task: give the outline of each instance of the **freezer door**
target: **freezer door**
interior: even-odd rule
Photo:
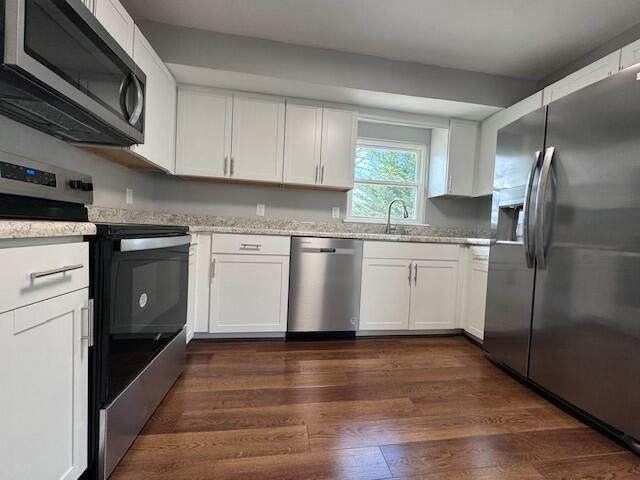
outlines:
[[[536,193],[541,163],[540,153],[544,146],[546,109],[540,109],[499,130],[498,138],[492,211],[492,227],[494,240],[490,250],[484,346],[493,359],[505,365],[524,376],[527,372],[535,270],[533,258],[533,229]]]
[[[546,187],[544,202],[540,202],[536,232],[543,242],[537,253],[539,268],[536,279],[530,363],[530,378],[545,389],[630,436],[640,440],[640,295],[638,290],[640,281],[640,67],[633,67],[551,104],[548,111],[547,146],[555,149],[547,150],[542,172],[540,192]]]

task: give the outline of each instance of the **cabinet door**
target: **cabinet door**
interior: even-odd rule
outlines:
[[[484,331],[488,269],[488,265],[487,261],[481,262],[471,260],[467,278],[465,317],[465,330],[479,339],[483,339]]]
[[[619,70],[621,50],[617,50],[603,58],[573,73],[544,89],[544,106],[571,93],[597,82],[613,74]]]
[[[2,381],[2,393],[0,397],[0,461],[3,478],[27,480],[74,480],[80,477],[87,465],[88,373],[88,342],[82,338],[88,332],[88,289],[83,289],[0,315],[0,377]]]
[[[234,96],[233,106],[232,150],[229,177],[241,180],[273,182],[281,183],[283,170],[285,104],[283,100],[250,96]]]
[[[621,52],[620,65],[620,69],[624,69],[634,65],[640,62],[640,40],[637,40],[622,48]]]
[[[211,253],[212,235],[203,233],[198,235],[196,250],[195,296],[194,323],[194,333],[204,333],[209,332],[209,326],[210,294],[212,280],[211,275]]]
[[[413,272],[411,298],[410,329],[417,330],[440,329],[452,329],[456,327],[456,312],[458,285],[458,261],[415,261],[413,265]]]
[[[286,107],[284,165],[283,182],[290,184],[313,185],[318,184],[319,176],[322,127],[322,107],[310,105],[304,105],[287,103]]]
[[[196,298],[197,284],[197,236],[193,235],[192,238],[192,243],[190,247],[189,254],[188,286],[188,300],[187,315],[186,334],[187,344],[192,338],[194,333],[195,327]]]
[[[373,259],[363,259],[359,330],[369,331],[380,330],[407,330],[409,325],[411,268],[411,262],[407,260]]]
[[[176,83],[172,75],[137,27],[135,29],[133,59],[146,75],[145,114],[145,138],[143,144],[132,147],[133,151],[169,173],[173,173],[175,169],[175,149],[176,99]]]
[[[134,30],[135,26],[133,19],[118,0],[93,0],[94,6],[94,14],[98,20],[118,43],[130,56],[133,56]]]
[[[345,189],[353,189],[354,181],[355,150],[357,135],[357,112],[324,108],[322,123],[322,143],[320,177],[319,182],[324,186]]]
[[[178,91],[176,154],[176,174],[190,176],[220,178],[228,176],[231,150],[232,97],[228,94],[203,88],[180,87]]]
[[[215,333],[269,332],[286,332],[289,268],[289,257],[283,256],[251,255],[222,255],[213,255],[213,277],[211,299],[210,332]]]
[[[477,122],[462,120],[451,120],[449,131],[449,141],[447,171],[447,194],[454,196],[462,196],[467,197],[473,195],[474,180],[478,141],[478,134],[479,126]]]

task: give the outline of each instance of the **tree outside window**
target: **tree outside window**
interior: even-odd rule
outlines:
[[[411,145],[395,142],[387,142],[368,140],[359,140],[356,150],[354,188],[350,195],[350,210],[348,216],[354,219],[377,220],[386,221],[388,206],[393,199],[402,199],[407,205],[410,223],[420,223],[422,219],[422,198],[424,189],[423,174],[425,146]],[[401,205],[396,204],[392,213],[392,219],[402,219],[402,209]]]

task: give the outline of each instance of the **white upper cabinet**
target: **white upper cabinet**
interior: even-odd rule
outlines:
[[[94,10],[94,0],[82,0],[83,3],[93,14]]]
[[[430,198],[439,197],[469,197],[473,196],[474,183],[479,127],[477,122],[472,121],[452,119],[449,125],[449,129],[434,128],[432,132],[431,149],[431,156],[429,169],[428,194]]]
[[[318,183],[321,157],[322,117],[323,111],[322,106],[287,103],[286,112],[283,183],[291,184],[314,185]]]
[[[498,130],[520,118],[525,115],[542,107],[543,103],[543,94],[541,90],[508,108],[496,113],[483,121],[480,128],[478,157],[477,159],[474,192],[474,196],[492,195],[493,191],[493,182]]]
[[[620,63],[620,69],[624,69],[634,65],[640,62],[640,39],[622,48],[621,52]]]
[[[241,180],[267,182],[282,182],[285,116],[285,104],[284,100],[268,97],[234,95],[233,102],[232,144],[229,168],[229,178]]]
[[[544,104],[546,105],[582,88],[599,81],[619,71],[621,60],[621,50],[616,51],[552,84],[544,89]]]
[[[137,27],[135,29],[133,59],[146,75],[145,116],[145,139],[143,144],[132,147],[134,152],[167,172],[171,173],[175,171],[176,88],[176,83],[172,75]]]
[[[134,33],[135,25],[133,20],[126,10],[118,0],[93,0],[93,8],[94,14],[98,20],[125,51],[131,56],[133,56],[134,44]],[[84,3],[89,6],[87,2]]]
[[[233,100],[231,94],[204,88],[180,86],[178,90],[176,156],[176,174],[188,176],[222,178],[228,176],[231,152],[231,133]]]
[[[314,105],[293,104],[288,102],[286,111],[285,144],[285,154],[283,183],[287,184],[308,185],[345,190],[353,188],[355,149],[357,135],[357,112],[342,110]]]
[[[352,189],[354,184],[354,173],[355,151],[357,136],[357,112],[342,110],[324,107],[322,125],[322,140],[321,163],[319,177],[319,183],[324,186],[342,189]]]

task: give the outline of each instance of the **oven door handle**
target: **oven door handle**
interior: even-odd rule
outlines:
[[[191,235],[180,235],[182,236],[166,237],[143,238],[127,239],[120,240],[119,251],[124,252],[138,251],[167,248],[184,245],[189,245],[191,242]]]

